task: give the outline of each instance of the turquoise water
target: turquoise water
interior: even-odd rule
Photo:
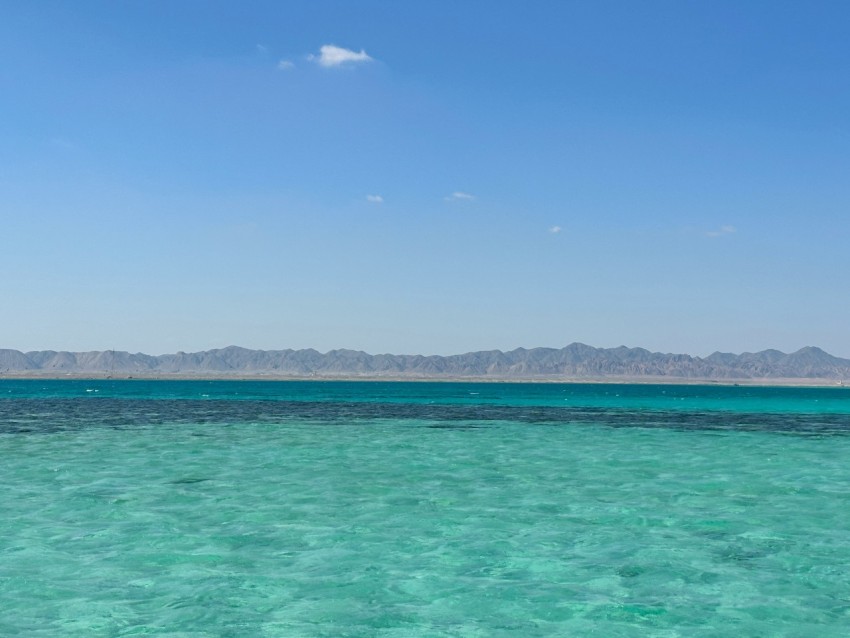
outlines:
[[[850,389],[423,383],[96,381],[38,381],[0,381],[0,636],[689,636],[847,636],[850,610]]]

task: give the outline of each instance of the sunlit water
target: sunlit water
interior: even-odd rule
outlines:
[[[0,381],[0,636],[379,636],[383,637],[444,636],[842,636],[850,626],[850,389],[411,383],[99,381]]]

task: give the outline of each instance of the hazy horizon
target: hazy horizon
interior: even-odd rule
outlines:
[[[815,344],[808,344],[792,350],[784,350],[777,348],[768,348],[760,350],[743,350],[739,352],[716,350],[704,353],[664,350],[657,350],[639,345],[620,344],[613,346],[603,346],[576,341],[558,345],[521,345],[509,348],[487,348],[472,350],[462,350],[451,352],[414,352],[370,351],[357,348],[344,347],[323,349],[312,347],[296,348],[287,346],[264,348],[250,348],[236,343],[232,343],[195,350],[181,349],[166,352],[135,350],[120,347],[73,350],[66,348],[37,348],[24,350],[0,345],[0,350],[15,350],[25,354],[29,352],[43,352],[50,351],[79,353],[112,351],[147,355],[156,357],[181,353],[192,354],[217,350],[222,350],[233,347],[259,352],[286,351],[314,350],[324,355],[336,351],[348,351],[363,352],[370,355],[387,355],[438,356],[442,357],[494,351],[510,352],[516,350],[552,349],[559,350],[574,344],[586,345],[596,349],[613,349],[622,348],[647,350],[652,353],[683,355],[704,358],[718,352],[735,354],[758,353],[767,350],[777,350],[786,354],[791,354],[800,350],[813,347],[825,351],[827,354],[841,358],[850,358],[827,350]]]

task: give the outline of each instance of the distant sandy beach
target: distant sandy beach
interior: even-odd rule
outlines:
[[[629,377],[623,376],[597,377],[526,377],[522,378],[502,377],[448,376],[444,377],[323,375],[279,375],[264,373],[249,374],[239,373],[228,374],[192,373],[157,373],[113,374],[106,372],[84,372],[62,373],[43,371],[10,371],[0,373],[0,379],[83,380],[192,380],[215,381],[324,381],[393,382],[432,382],[436,383],[455,382],[482,383],[560,384],[637,384],[660,385],[698,385],[792,387],[850,387],[850,383],[840,380],[816,378],[757,378],[735,379],[710,379],[646,376]]]

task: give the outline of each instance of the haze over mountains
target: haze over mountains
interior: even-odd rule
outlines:
[[[252,350],[234,346],[193,353],[182,352],[157,356],[119,351],[72,352],[0,350],[0,374],[33,376],[96,375],[136,376],[183,375],[234,377],[251,376],[291,377],[446,379],[457,378],[510,379],[583,379],[650,378],[726,380],[745,379],[850,379],[850,360],[833,356],[816,347],[806,347],[789,354],[775,350],[738,354],[716,352],[705,359],[684,354],[655,353],[641,348],[596,348],[578,342],[560,349],[544,348],[481,351],[449,356],[371,354],[344,349],[321,353],[315,350]]]

